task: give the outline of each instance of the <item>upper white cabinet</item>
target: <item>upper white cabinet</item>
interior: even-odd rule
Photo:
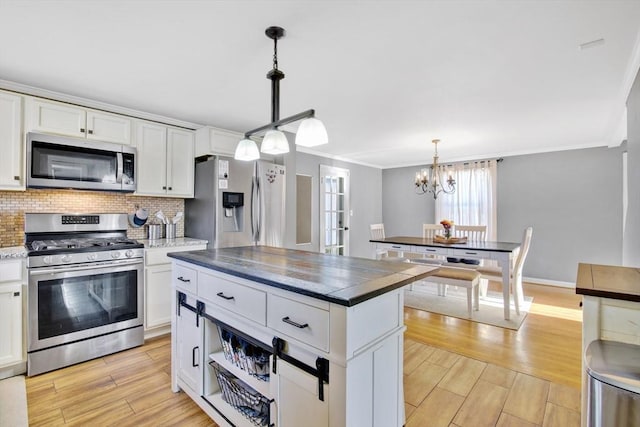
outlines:
[[[154,123],[142,121],[135,121],[136,136],[134,144],[137,149],[137,166],[138,170],[137,195],[163,196],[188,198],[194,196],[194,135],[193,131],[164,126]]]
[[[7,190],[25,190],[24,159],[24,144],[22,136],[22,97],[11,93],[0,91],[0,151],[2,154],[0,157],[0,189]]]
[[[84,108],[69,104],[34,98],[29,98],[27,102],[28,126],[28,131],[39,131],[109,142],[131,145],[131,125],[132,121],[129,117]]]
[[[243,134],[213,127],[204,127],[196,130],[196,144],[195,157],[206,155],[222,155],[233,156],[238,142],[244,138]]]

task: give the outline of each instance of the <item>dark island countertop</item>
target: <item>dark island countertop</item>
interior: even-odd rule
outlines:
[[[576,284],[576,293],[584,295],[637,302],[640,302],[640,268],[579,263]]]
[[[333,255],[328,255],[312,252],[261,246],[242,247],[168,253],[169,257],[245,279],[345,306],[352,306],[426,277],[438,270],[438,266],[419,265],[401,262],[384,261]]]

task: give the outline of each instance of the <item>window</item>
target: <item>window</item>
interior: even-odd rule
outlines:
[[[497,218],[496,195],[497,168],[495,160],[456,164],[452,166],[453,176],[456,181],[456,191],[452,194],[441,193],[436,200],[435,207],[435,214],[436,222],[446,219],[452,220],[454,224],[469,225],[487,225],[487,240],[497,241]]]

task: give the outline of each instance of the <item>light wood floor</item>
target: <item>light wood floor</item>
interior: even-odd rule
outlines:
[[[405,308],[405,321],[408,328],[405,338],[405,404],[408,426],[535,426],[579,426],[580,384],[581,313],[578,308],[579,298],[570,290],[531,285],[525,288],[525,293],[534,297],[533,308],[518,332]],[[30,378],[26,382],[30,426],[82,425],[101,426],[105,425],[136,426],[177,425],[199,426],[216,425],[183,393],[173,394],[170,389],[170,339],[166,336],[146,342],[144,346]]]

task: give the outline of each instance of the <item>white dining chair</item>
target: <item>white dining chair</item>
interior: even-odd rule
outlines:
[[[422,237],[426,239],[433,239],[437,235],[442,235],[444,231],[444,227],[440,224],[427,224],[422,224]],[[435,255],[430,255],[425,253],[422,257],[412,260],[412,262],[416,262],[430,264],[434,264],[441,265],[444,261],[444,257]]]
[[[397,252],[395,257],[390,257],[387,249],[377,248],[375,250],[375,259],[379,260],[382,259],[388,261],[409,261],[403,257],[403,252]],[[376,240],[385,239],[384,223],[378,223],[376,224],[370,224],[370,238]],[[371,244],[375,246],[375,242]]]
[[[520,315],[520,303],[524,298],[522,282],[522,273],[525,260],[529,250],[532,238],[532,233],[533,229],[530,226],[525,229],[520,249],[516,256],[513,266],[511,281],[512,291],[516,312],[516,314]],[[498,281],[502,283],[502,271],[500,267],[485,267],[483,266],[476,269],[483,279]]]
[[[453,231],[453,236],[458,237],[467,237],[468,240],[475,241],[486,241],[486,235],[487,225],[458,225],[454,224]],[[468,259],[452,257],[447,257],[447,266],[462,267],[469,266],[469,268],[480,265],[480,260],[476,259]]]

